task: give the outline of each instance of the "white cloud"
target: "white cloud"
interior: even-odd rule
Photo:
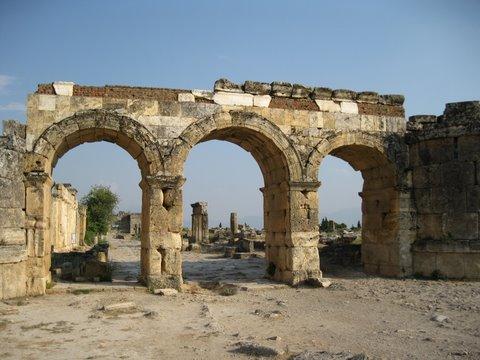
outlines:
[[[25,111],[25,105],[22,103],[16,102],[12,102],[4,105],[0,105],[0,111]]]
[[[5,91],[8,86],[13,82],[14,78],[14,77],[6,75],[4,75],[0,74],[0,91]]]

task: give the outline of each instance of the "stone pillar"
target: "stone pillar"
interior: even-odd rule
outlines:
[[[52,179],[49,174],[42,172],[30,172],[25,174],[26,215],[27,247],[27,253],[28,257],[27,264],[27,295],[40,295],[45,293],[47,282],[51,281],[50,269],[51,259],[51,242],[49,229]]]
[[[192,210],[192,237],[193,243],[200,244],[205,243],[209,243],[208,223],[208,219],[207,202],[198,202],[191,204]]]
[[[275,280],[295,285],[310,279],[316,279],[321,278],[319,255],[317,246],[319,238],[318,227],[318,200],[317,189],[321,183],[315,182],[300,182],[282,183],[274,187],[263,188],[265,207],[266,255],[267,263],[267,274]]]
[[[85,244],[86,225],[87,211],[87,207],[83,205],[79,205],[78,208],[77,223],[77,227],[78,241],[80,246],[84,246]]]
[[[233,212],[230,215],[230,224],[231,238],[232,242],[234,241],[235,237],[235,236],[238,232],[238,222],[237,213]]]
[[[181,252],[182,211],[182,188],[185,178],[178,176],[157,175],[144,177],[140,184],[142,191],[142,213],[141,236],[141,280],[146,283],[149,288],[180,288],[182,281]]]

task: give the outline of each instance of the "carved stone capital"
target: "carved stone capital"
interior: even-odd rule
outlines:
[[[28,172],[24,174],[25,178],[24,183],[25,181],[25,186],[41,186],[48,183],[52,181],[52,180],[49,174],[45,172]]]

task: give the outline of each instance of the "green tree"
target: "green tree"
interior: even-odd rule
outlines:
[[[96,185],[91,187],[89,193],[83,197],[81,201],[83,205],[87,206],[87,226],[85,238],[85,242],[88,244],[92,244],[95,236],[100,235],[106,235],[113,220],[113,211],[116,207],[119,201],[118,196],[109,189],[111,188],[107,186]]]

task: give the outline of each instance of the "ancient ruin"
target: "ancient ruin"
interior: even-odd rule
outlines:
[[[196,244],[209,243],[209,233],[208,220],[207,203],[205,202],[198,202],[191,204],[192,210],[192,215],[191,219],[192,223],[192,242]]]
[[[77,190],[73,188],[70,184],[55,184],[52,189],[52,199],[51,208],[50,225],[52,240],[51,245],[53,251],[67,251],[79,246],[83,247],[86,229],[86,207],[78,203],[77,196]]]
[[[180,287],[182,283],[182,204],[183,166],[190,150],[200,142],[216,139],[233,142],[251,153],[260,167],[264,180],[263,186],[266,269],[272,279],[294,285],[321,277],[318,249],[318,170],[324,156],[332,155],[347,161],[354,169],[362,172],[364,183],[362,193],[362,261],[365,273],[404,278],[417,273],[427,276],[437,272],[453,278],[480,278],[479,204],[479,160],[480,101],[447,104],[443,116],[415,116],[406,122],[402,96],[340,90],[277,82],[271,84],[248,81],[241,86],[223,79],[216,82],[213,91],[110,86],[98,87],[62,82],[41,85],[28,97],[26,126],[10,121],[4,124],[4,136],[0,138],[0,298],[43,294],[50,279],[51,246],[55,242],[51,224],[52,204],[52,170],[60,157],[79,144],[97,141],[113,142],[128,151],[138,163],[142,176],[141,277],[151,287]]]

